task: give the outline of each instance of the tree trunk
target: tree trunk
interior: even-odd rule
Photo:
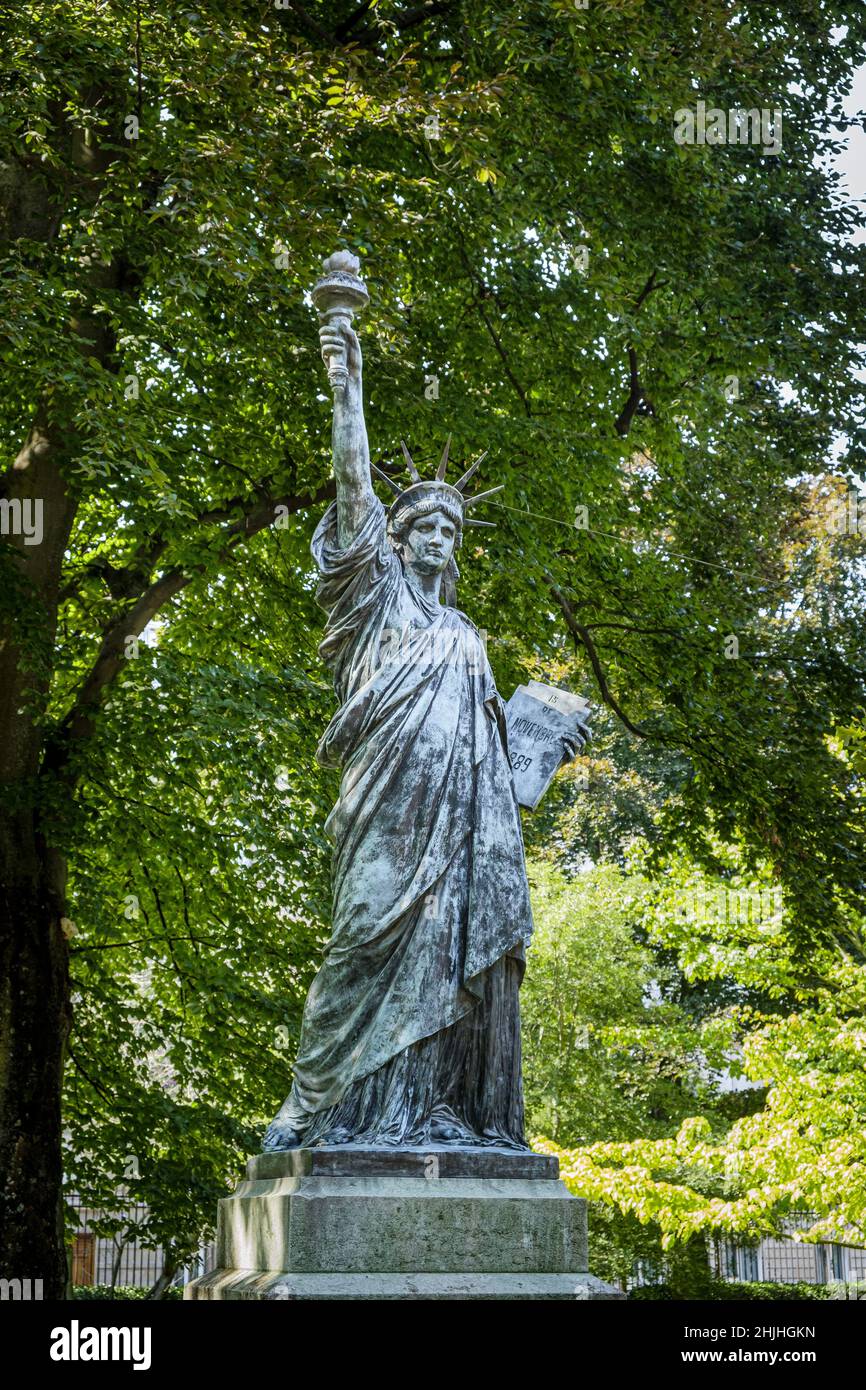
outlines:
[[[4,583],[19,583],[15,606],[7,603],[0,634],[0,997],[0,1273],[9,1277],[42,1278],[44,1298],[64,1299],[67,1282],[67,1256],[63,1228],[61,1136],[61,1079],[71,1016],[67,939],[64,935],[66,868],[62,855],[40,827],[40,766],[43,754],[42,716],[52,672],[60,574],[76,506],[61,469],[67,432],[62,421],[39,409],[26,442],[1,488],[5,497],[38,499],[43,509],[44,528],[40,543],[29,547],[21,535],[9,536],[10,555],[4,556]]]
[[[67,942],[64,934],[66,867],[48,824],[40,826],[42,787],[51,788],[56,802],[63,758],[44,755],[42,718],[52,678],[61,571],[77,504],[66,477],[79,447],[74,425],[77,402],[52,391],[36,403],[27,439],[11,467],[0,478],[0,497],[40,508],[44,529],[36,544],[15,533],[7,537],[12,556],[4,554],[2,583],[12,585],[0,625],[0,1025],[0,1277],[42,1278],[45,1299],[64,1299],[68,1285],[62,1197],[61,1082],[72,1017]],[[74,186],[82,210],[96,202],[113,154],[93,130],[72,129],[58,100],[48,110],[54,146],[66,163],[65,177],[49,178],[38,160],[18,154],[0,164],[0,241],[35,240],[52,245]],[[112,325],[94,306],[104,288],[131,287],[135,280],[121,257],[107,266],[87,261],[82,268],[68,327],[82,356],[113,368],[115,346]],[[83,99],[102,111],[105,130],[119,129],[118,114],[126,109],[125,75],[117,71],[83,88]],[[62,796],[71,797],[74,784],[67,767],[62,771]]]
[[[61,1084],[65,1045],[71,1021],[67,943],[61,926],[62,904],[58,899],[56,871],[39,839],[32,810],[22,809],[6,816],[0,824],[0,1153],[3,1189],[0,1201],[0,1271],[4,1277],[42,1279],[45,1299],[64,1299],[67,1285],[67,1259],[63,1224],[61,1136]]]
[[[179,1267],[177,1261],[168,1251],[165,1256],[165,1262],[162,1272],[150,1290],[147,1296],[149,1300],[158,1300],[163,1299],[166,1292],[177,1272]]]
[[[125,1235],[119,1242],[116,1255],[112,1265],[110,1284],[112,1292],[116,1287],[124,1252],[126,1245]]]

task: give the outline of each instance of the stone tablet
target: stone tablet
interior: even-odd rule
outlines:
[[[550,686],[538,681],[529,681],[525,687],[526,691],[534,697],[550,707],[567,716],[577,715],[581,725],[585,724],[590,707],[589,702],[582,697],[556,687]]]
[[[516,688],[506,707],[510,757],[518,803],[528,809],[535,809],[560,766],[572,756],[574,747],[581,748],[587,738],[586,713],[589,708],[588,702],[571,693],[534,681]]]

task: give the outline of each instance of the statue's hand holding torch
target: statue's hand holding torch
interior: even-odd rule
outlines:
[[[319,334],[322,357],[328,369],[329,382],[335,392],[343,391],[349,381],[360,386],[362,362],[360,343],[348,317],[338,314],[328,316],[320,323]]]

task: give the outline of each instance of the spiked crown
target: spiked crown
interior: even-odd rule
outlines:
[[[451,439],[449,435],[434,479],[423,480],[409,453],[405,443],[401,440],[401,446],[412,483],[405,489],[376,465],[371,465],[372,471],[390,487],[396,496],[388,512],[388,529],[391,536],[400,534],[419,517],[437,510],[442,511],[452,519],[461,533],[465,526],[492,527],[495,523],[485,522],[466,515],[478,502],[503,489],[501,485],[466,498],[463,491],[487,454],[486,450],[453,485],[445,481]]]

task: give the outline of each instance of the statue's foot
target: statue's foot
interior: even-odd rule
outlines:
[[[345,1144],[352,1142],[353,1136],[351,1132],[347,1129],[338,1127],[326,1132],[324,1136],[318,1141],[316,1146],[331,1146]]]
[[[460,1128],[443,1121],[434,1121],[430,1128],[430,1139],[435,1142],[446,1143],[457,1143],[466,1142]]]
[[[262,1152],[282,1152],[301,1146],[301,1138],[297,1132],[290,1127],[275,1120],[271,1124],[266,1131],[262,1146]]]

